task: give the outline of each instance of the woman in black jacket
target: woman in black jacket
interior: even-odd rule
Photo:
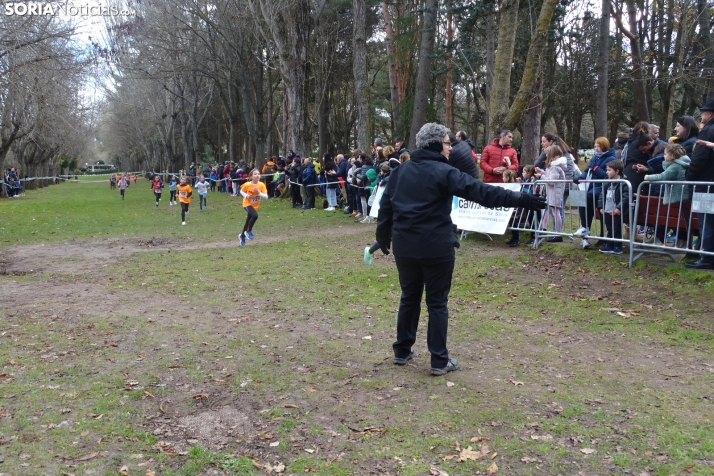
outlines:
[[[694,118],[690,116],[681,116],[677,121],[675,128],[676,137],[674,142],[683,146],[690,159],[692,154],[694,145],[698,137],[699,132],[699,128]]]
[[[448,164],[451,143],[446,126],[432,123],[424,125],[416,136],[417,150],[413,151],[410,160],[391,172],[388,186],[380,201],[376,239],[385,255],[392,244],[402,292],[397,319],[397,340],[393,345],[395,365],[403,365],[414,356],[412,347],[415,342],[423,291],[426,287],[426,301],[429,317],[427,343],[431,356],[431,375],[443,375],[458,368],[458,360],[450,358],[446,345],[448,321],[447,301],[455,262],[455,248],[460,245],[453,231],[450,215],[454,195],[473,201],[488,207],[521,207],[529,210],[545,208],[545,200],[539,196],[523,194],[482,183]]]

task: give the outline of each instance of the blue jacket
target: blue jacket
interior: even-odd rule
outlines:
[[[691,156],[692,154],[695,143],[698,138],[697,135],[692,135],[692,136],[684,140],[678,138],[673,142],[681,145],[685,149],[687,156]]]
[[[582,173],[579,178],[581,180],[586,180],[589,170],[591,174],[591,179],[603,180],[607,180],[606,164],[616,158],[616,154],[614,149],[610,147],[607,151],[594,155],[590,161],[586,169]],[[595,183],[588,187],[587,194],[590,195],[599,195],[602,190],[602,183]]]
[[[314,164],[308,164],[302,172],[302,184],[307,186],[309,185],[313,185],[317,183],[317,176],[315,170]]]

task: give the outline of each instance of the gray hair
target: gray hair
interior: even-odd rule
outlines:
[[[425,123],[416,135],[416,147],[422,149],[433,143],[439,143],[443,142],[444,138],[451,131],[446,127],[437,123]]]
[[[502,138],[506,136],[510,133],[512,133],[512,131],[507,129],[505,129],[500,132],[500,137]]]

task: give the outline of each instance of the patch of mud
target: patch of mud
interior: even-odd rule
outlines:
[[[166,238],[155,237],[145,240],[138,240],[136,245],[149,247],[164,246],[174,243],[173,240]]]
[[[181,417],[176,420],[167,418],[157,419],[154,423],[158,426],[152,433],[162,439],[154,447],[159,450],[182,453],[194,446],[198,446],[212,450],[220,450],[238,438],[244,438],[250,435],[253,429],[252,424],[247,414],[231,406],[226,406],[213,410],[209,410]]]

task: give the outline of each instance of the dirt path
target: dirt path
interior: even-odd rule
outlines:
[[[391,330],[371,330],[371,339],[382,346],[364,361],[346,352],[326,351],[322,358],[307,355],[308,348],[320,349],[330,342],[356,342],[355,347],[364,345],[360,338],[371,325],[368,320],[337,326],[327,313],[312,314],[296,307],[289,321],[280,311],[272,312],[269,301],[244,296],[241,307],[192,302],[189,298],[149,292],[139,289],[126,290],[108,286],[102,268],[119,258],[138,253],[236,248],[237,241],[178,244],[170,240],[116,239],[16,247],[0,250],[0,269],[4,275],[50,274],[41,284],[29,278],[0,280],[0,296],[11,296],[13,304],[6,316],[11,327],[27,322],[45,322],[48,328],[95,345],[99,373],[155,375],[159,383],[127,382],[131,389],[150,393],[165,392],[160,399],[144,398],[134,403],[144,417],[136,424],[159,439],[153,448],[171,454],[183,454],[195,445],[214,450],[230,449],[251,455],[257,460],[275,463],[281,455],[266,436],[277,434],[284,422],[298,416],[320,431],[302,425],[290,438],[290,445],[297,454],[320,447],[326,460],[347,458],[344,448],[359,447],[361,438],[339,429],[344,424],[367,428],[369,422],[360,422],[360,410],[381,401],[385,408],[373,410],[387,425],[404,425],[403,421],[390,420],[390,405],[407,405],[405,417],[418,415],[424,403],[410,397],[434,394],[432,382],[409,377],[429,361],[424,348],[406,370],[389,365]],[[452,352],[462,358],[462,370],[452,377],[460,390],[474,391],[483,402],[505,402],[540,421],[559,415],[565,410],[549,396],[573,384],[574,375],[593,372],[598,376],[589,405],[608,407],[614,415],[630,410],[617,406],[634,392],[642,391],[642,383],[670,396],[667,401],[678,418],[695,420],[702,415],[687,412],[688,393],[701,393],[702,385],[714,380],[714,359],[679,348],[669,348],[645,341],[634,342],[622,333],[585,333],[562,326],[523,322],[515,324],[522,335],[495,340],[482,339],[452,346]],[[253,342],[270,333],[271,339],[253,344],[250,351],[275,366],[276,372],[294,376],[287,387],[266,393],[265,386],[249,380],[229,381],[236,372],[215,358],[216,352],[233,357],[238,351],[224,344],[242,337]],[[211,378],[200,383],[177,366],[176,370],[159,369],[143,348],[141,332],[151,332],[154,358],[179,360],[174,354],[191,353],[192,364],[210,371]],[[375,456],[356,465],[354,474],[399,474],[399,463],[389,456]],[[198,351],[190,336],[174,330],[179,327],[216,337],[210,357]],[[365,228],[342,228],[320,231],[338,237],[364,233]],[[116,340],[123,355],[132,356],[124,361],[113,361],[105,351]],[[112,331],[101,333],[87,326],[87,320],[106,319]],[[48,358],[60,364],[71,362],[71,356],[55,350]],[[109,463],[124,455],[110,447],[101,454]],[[415,426],[426,434],[443,434],[444,428]],[[262,239],[263,244],[286,241],[296,236],[279,236]],[[562,446],[577,454],[577,444],[563,437]],[[617,472],[611,460],[605,460],[599,470]],[[269,407],[280,408],[286,413],[263,416]],[[518,253],[505,249],[496,251],[511,259]],[[422,325],[417,341],[423,344],[426,331]],[[520,473],[517,460],[510,474]],[[494,420],[492,430],[497,433],[500,422]],[[313,388],[321,386],[329,389],[326,394]],[[617,431],[628,426],[624,418]],[[525,430],[517,438],[529,438]],[[583,425],[596,424],[585,419]]]
[[[156,237],[147,239],[135,238],[111,238],[96,240],[73,241],[51,244],[30,245],[0,248],[0,275],[21,275],[43,273],[60,273],[64,274],[87,273],[104,265],[112,263],[119,258],[137,253],[164,251],[173,251],[208,250],[240,247],[238,240],[227,240],[211,243],[184,241]],[[368,228],[338,227],[320,230],[320,237],[336,237],[363,234]],[[306,238],[314,238],[314,233],[298,234],[261,237],[260,243],[271,243],[282,242],[302,236]]]

